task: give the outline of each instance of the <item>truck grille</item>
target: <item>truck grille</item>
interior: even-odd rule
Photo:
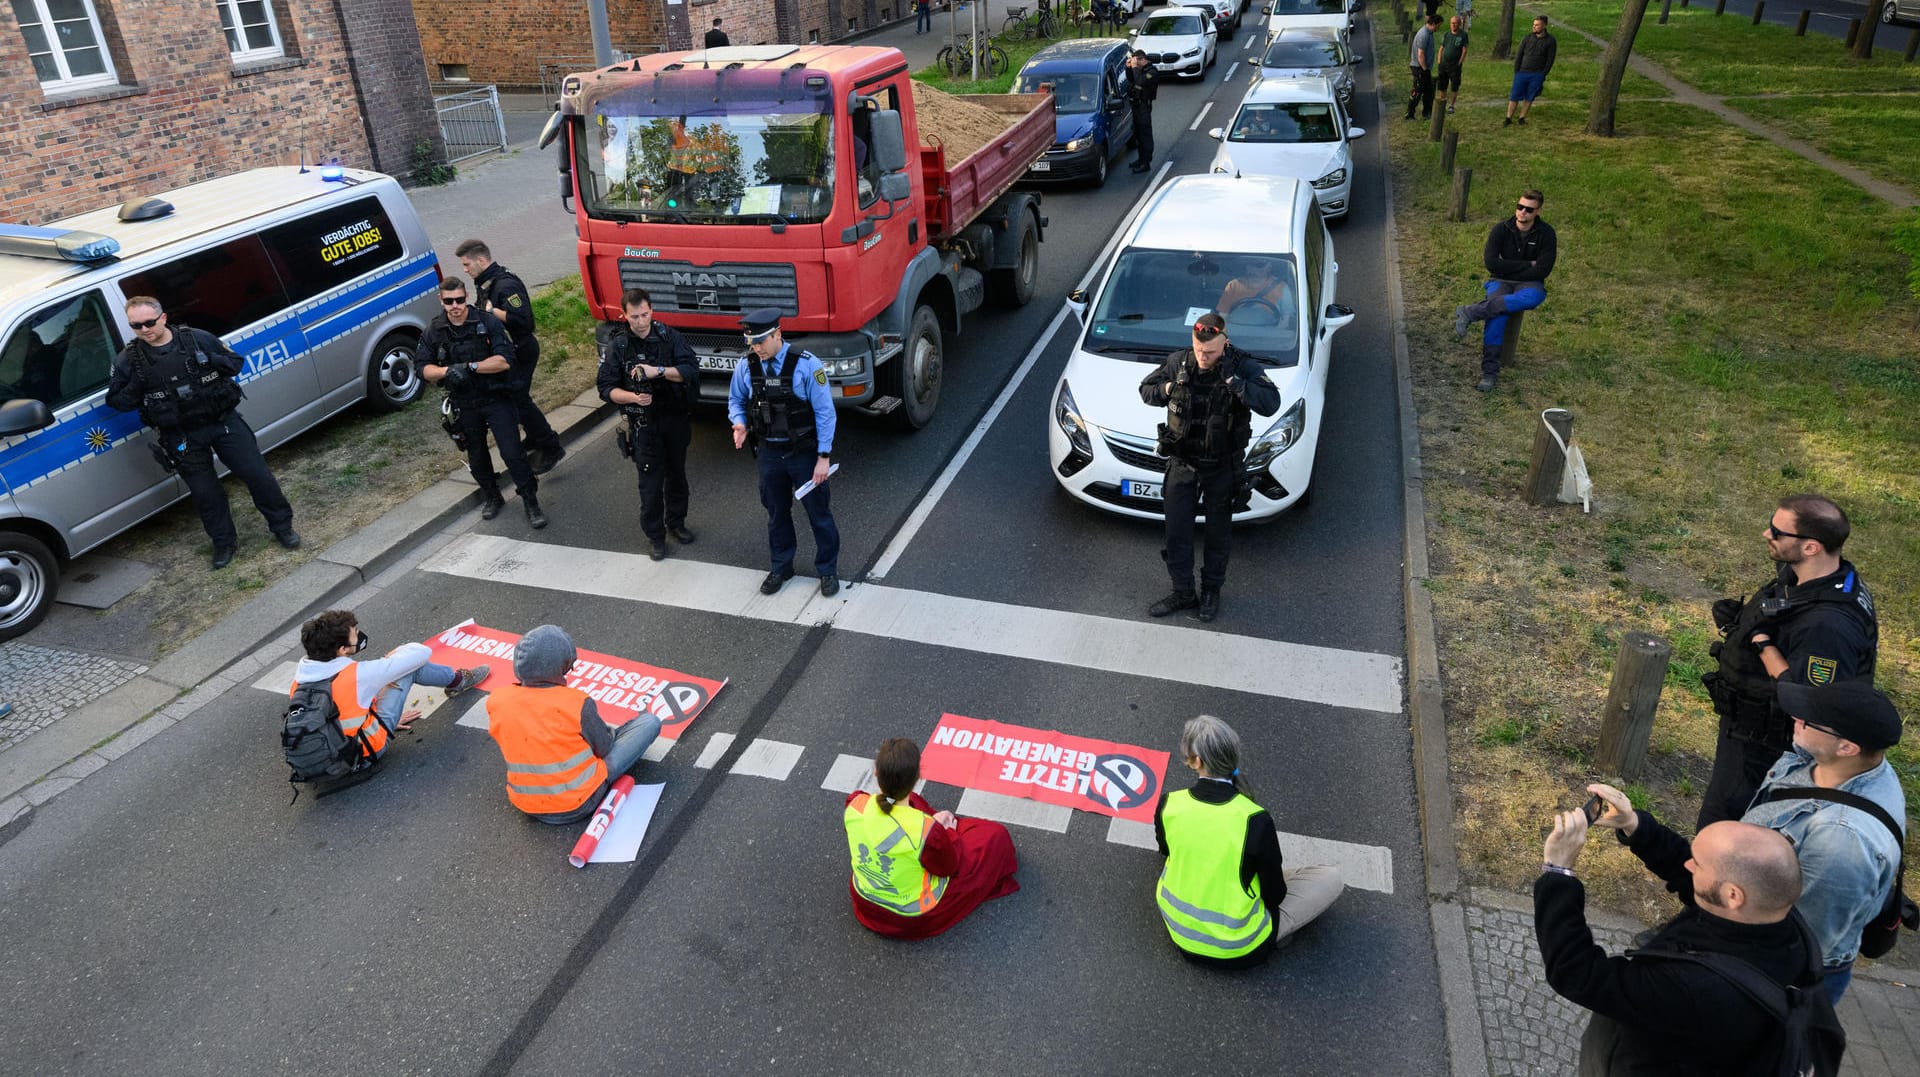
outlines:
[[[649,291],[654,309],[660,313],[737,314],[765,307],[775,307],[787,316],[798,316],[796,279],[793,266],[755,263],[717,263],[706,267],[683,261],[622,258],[619,263],[622,289],[643,288]]]

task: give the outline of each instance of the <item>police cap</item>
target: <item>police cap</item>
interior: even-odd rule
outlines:
[[[1882,751],[1898,742],[1902,733],[1901,719],[1891,699],[1871,686],[1868,680],[1838,681],[1823,687],[1782,680],[1776,687],[1779,704],[1787,713],[1805,723],[1853,742],[1867,753]]]
[[[768,307],[754,310],[744,315],[740,323],[751,342],[757,342],[765,338],[778,328],[782,313],[779,308]]]

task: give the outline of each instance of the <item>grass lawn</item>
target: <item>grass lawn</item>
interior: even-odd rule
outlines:
[[[1009,58],[1008,69],[990,78],[983,77],[974,82],[969,75],[951,76],[937,64],[930,65],[913,74],[913,78],[948,93],[955,94],[1010,92],[1014,76],[1032,55],[1056,41],[1031,38],[1017,42],[996,37],[991,42],[1005,50]],[[1073,40],[1070,36],[1054,40]]]
[[[1620,137],[1594,140],[1549,107],[1522,139],[1478,112],[1463,123],[1458,163],[1476,169],[1468,222],[1444,221],[1449,182],[1437,169],[1440,146],[1396,132],[1392,144],[1398,233],[1423,446],[1433,579],[1462,862],[1471,882],[1523,889],[1539,870],[1539,829],[1551,812],[1583,800],[1616,647],[1625,631],[1645,628],[1671,640],[1674,653],[1645,772],[1628,789],[1638,802],[1689,831],[1711,763],[1716,723],[1697,676],[1710,667],[1711,600],[1750,591],[1772,575],[1759,534],[1778,496],[1812,489],[1830,494],[1850,512],[1855,532],[1845,551],[1872,588],[1882,617],[1878,680],[1920,730],[1920,466],[1920,307],[1905,283],[1912,262],[1888,243],[1901,213],[1797,157],[1683,104],[1647,101],[1620,110]],[[1451,342],[1451,309],[1478,297],[1484,236],[1525,187],[1540,187],[1561,248],[1546,305],[1527,321],[1519,357],[1494,394],[1477,394],[1478,341]],[[1595,509],[1527,507],[1518,496],[1539,411],[1566,406],[1596,483]],[[1597,899],[1646,916],[1666,915],[1672,902],[1625,851],[1601,841],[1581,862]],[[1913,804],[1920,801],[1920,735],[1892,753]]]
[[[1805,141],[1834,158],[1848,162],[1884,180],[1920,192],[1920,170],[1915,167],[1920,154],[1920,92],[1912,95],[1728,98],[1727,105]]]
[[[1559,34],[1556,65],[1535,105],[1583,126],[1594,83],[1598,77],[1601,50],[1576,35]],[[1462,71],[1461,102],[1497,103],[1503,116],[1513,77],[1512,59],[1496,60],[1489,58],[1495,41],[1498,5],[1492,7],[1493,15],[1480,15],[1475,21]],[[1390,24],[1390,11],[1385,6],[1373,12],[1383,117],[1401,124],[1410,84],[1408,57],[1410,47]],[[1623,79],[1621,95],[1628,98],[1664,98],[1671,95],[1658,83],[1629,71]],[[1525,31],[1523,16],[1516,15],[1519,30]]]

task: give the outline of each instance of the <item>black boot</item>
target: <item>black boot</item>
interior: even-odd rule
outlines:
[[[1149,616],[1157,618],[1165,617],[1175,612],[1192,608],[1199,604],[1199,600],[1192,590],[1175,590],[1151,606],[1148,611]]]
[[[1202,622],[1211,622],[1217,617],[1220,600],[1219,588],[1204,587],[1201,591],[1198,604],[1197,617]]]
[[[548,524],[548,519],[542,510],[535,495],[525,493],[521,498],[528,522],[534,530],[544,529]]]
[[[492,491],[486,491],[481,515],[483,520],[491,520],[497,517],[504,506],[504,499],[496,489]]]

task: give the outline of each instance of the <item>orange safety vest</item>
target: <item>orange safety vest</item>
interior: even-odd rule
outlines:
[[[362,707],[357,700],[357,664],[351,662],[332,679],[331,694],[338,713],[341,732],[349,740],[361,738],[368,756],[378,756],[388,744],[389,736],[386,726],[373,715],[370,706]],[[289,691],[290,700],[298,687],[298,682]]]
[[[492,691],[488,704],[488,731],[500,748],[506,763],[506,788],[511,804],[530,815],[572,812],[593,797],[607,777],[606,767],[582,735],[580,726],[583,692],[566,686],[529,687],[515,683]]]

